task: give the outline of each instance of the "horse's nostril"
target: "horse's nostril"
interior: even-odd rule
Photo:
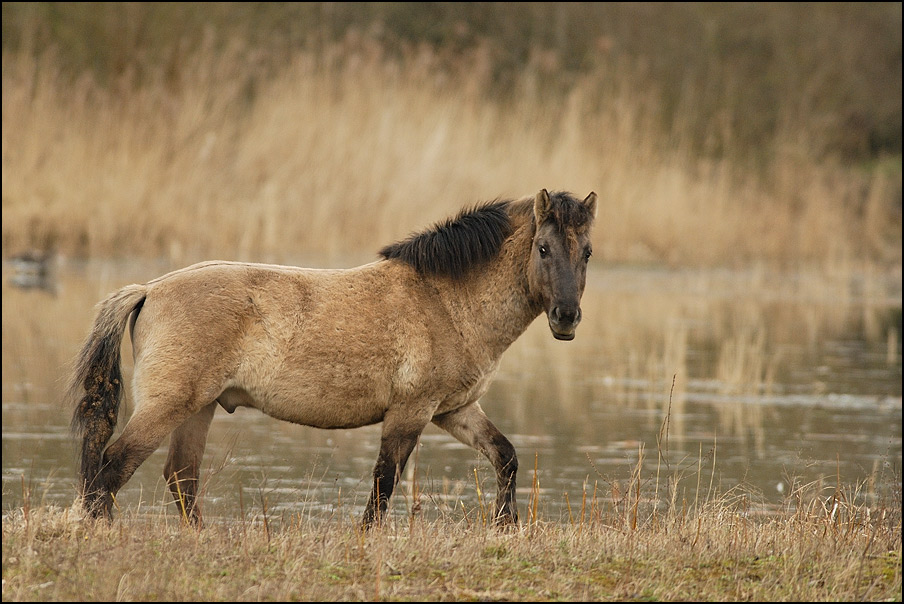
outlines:
[[[551,314],[554,320],[559,323],[574,323],[580,317],[580,310],[578,309],[565,308],[565,309],[555,306]]]

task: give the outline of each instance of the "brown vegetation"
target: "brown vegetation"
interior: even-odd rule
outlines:
[[[780,78],[782,96],[770,96],[771,115],[750,99],[742,77],[728,77],[758,58],[739,51],[732,59],[713,46],[712,63],[681,97],[666,77],[651,80],[636,61],[610,60],[605,44],[588,47],[584,63],[564,58],[578,51],[567,45],[543,55],[544,41],[525,50],[531,57],[515,67],[492,41],[476,35],[469,44],[406,44],[388,35],[352,29],[277,47],[254,32],[277,19],[265,11],[244,30],[223,26],[222,7],[211,9],[204,34],[173,40],[162,35],[166,15],[134,7],[96,23],[98,65],[80,60],[69,36],[96,17],[74,18],[65,5],[27,20],[4,3],[4,29],[19,23],[18,35],[3,36],[3,249],[6,254],[28,247],[53,248],[68,255],[166,257],[177,263],[210,258],[289,261],[305,258],[343,265],[372,258],[379,247],[473,202],[528,194],[540,188],[597,191],[602,201],[595,250],[604,261],[699,266],[811,267],[845,273],[871,266],[901,265],[900,150],[890,143],[851,162],[816,124],[820,113],[801,98],[820,98],[821,82],[837,80],[854,87],[851,73],[871,58],[880,70],[887,60],[865,55],[870,32],[895,46],[875,14],[887,9],[868,7],[869,18],[848,33],[833,10],[823,6],[808,17],[844,33],[844,51],[852,62],[842,76],[793,44],[791,31],[772,39],[766,47],[788,52],[799,79],[786,80],[772,58],[760,57],[769,68],[762,78]],[[684,15],[689,31],[675,30],[673,44],[693,45],[691,24],[724,18],[722,42],[729,43],[745,19],[724,6],[708,17]],[[783,18],[785,7],[758,16],[772,23]],[[121,34],[118,62],[110,52],[113,32]],[[778,125],[748,133],[749,120]],[[567,11],[566,22],[578,27],[576,14]],[[878,107],[872,80],[869,107]],[[899,108],[882,109],[900,122]],[[203,19],[175,12],[167,18]],[[720,93],[707,92],[709,75]],[[795,93],[791,81],[808,85]]]
[[[901,599],[901,500],[870,506],[853,503],[860,495],[845,489],[814,490],[808,485],[796,485],[785,509],[769,519],[750,514],[743,493],[732,493],[698,502],[665,502],[640,498],[640,467],[621,493],[603,499],[594,489],[574,503],[569,522],[549,522],[531,513],[519,529],[505,532],[489,528],[482,508],[453,510],[437,520],[400,516],[382,528],[361,533],[356,520],[338,506],[332,514],[297,513],[287,517],[270,517],[265,507],[211,525],[200,531],[186,528],[171,514],[129,512],[113,524],[85,522],[74,510],[26,505],[3,519],[3,601],[118,601],[122,600],[195,601],[486,600],[646,601],[653,600],[730,601],[880,601]]]

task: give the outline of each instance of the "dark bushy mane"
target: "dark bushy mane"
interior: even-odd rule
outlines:
[[[470,268],[491,259],[497,255],[503,243],[513,230],[508,211],[509,201],[493,201],[461,212],[454,218],[438,223],[433,227],[399,242],[384,247],[379,253],[385,260],[398,259],[409,264],[422,274],[434,274],[460,278]]]

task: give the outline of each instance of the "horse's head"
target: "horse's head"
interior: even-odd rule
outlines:
[[[542,303],[553,336],[560,340],[572,340],[575,335],[575,330],[581,319],[580,301],[585,287],[587,265],[591,255],[590,228],[596,213],[597,196],[592,191],[582,202],[565,193],[554,193],[551,197],[545,189],[537,194],[534,201],[535,234],[532,240],[528,273],[528,279],[531,295]]]

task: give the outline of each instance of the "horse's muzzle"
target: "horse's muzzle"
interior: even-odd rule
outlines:
[[[548,323],[553,336],[558,340],[569,341],[574,339],[576,328],[580,322],[582,315],[579,307],[572,309],[565,307],[555,306],[548,312]]]

